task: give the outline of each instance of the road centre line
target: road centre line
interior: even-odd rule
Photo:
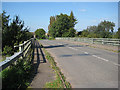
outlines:
[[[83,52],[86,54],[88,54],[88,52]]]
[[[119,66],[120,66],[120,64],[114,63],[113,62],[114,65]]]
[[[95,55],[92,55],[92,56],[104,61],[108,62],[108,61],[117,66],[120,66],[120,64],[115,63],[108,60]],[[67,47],[74,50],[79,50],[72,47]],[[86,54],[90,54],[87,52],[85,52],[81,50],[83,52]]]
[[[67,47],[72,49],[74,50],[78,50],[76,49],[71,47]]]
[[[95,55],[92,55],[92,56],[97,58],[108,62],[109,60],[99,57]]]

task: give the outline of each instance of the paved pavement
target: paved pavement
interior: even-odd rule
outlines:
[[[58,66],[59,66],[66,77],[66,78],[71,84],[73,88],[117,88],[118,86],[118,65],[119,67],[118,60],[118,54],[113,52],[96,48],[92,48],[87,46],[79,45],[72,44],[68,42],[65,42],[57,40],[40,40],[40,42],[48,51],[51,55],[55,57],[55,61],[57,62]]]
[[[46,82],[50,82],[54,80],[55,80],[55,74],[53,70],[50,66],[50,63],[44,58],[43,57],[45,56],[42,56],[43,51],[42,53],[39,43],[37,41],[35,42],[34,55],[33,59],[34,71],[31,79],[31,83],[29,87],[32,88],[44,88],[44,87],[46,83]]]

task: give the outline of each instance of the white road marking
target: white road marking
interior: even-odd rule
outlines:
[[[92,55],[94,57],[98,57],[96,55]]]
[[[86,54],[88,54],[88,52],[83,52]]]
[[[97,58],[108,62],[109,60],[99,57],[95,55],[92,55],[92,56]]]
[[[76,49],[71,47],[67,47],[72,49],[74,50],[78,50]]]
[[[110,62],[109,60],[100,57],[95,55],[92,55],[93,57],[95,57],[99,59],[108,62],[109,61]],[[72,47],[67,47],[74,50],[79,50]],[[117,64],[117,63],[113,63],[114,65],[116,65],[116,66],[120,66],[120,64]],[[85,54],[90,54],[88,52],[85,52],[83,51]],[[59,43],[60,44],[60,43]],[[82,51],[82,50],[81,50]]]
[[[117,66],[120,66],[120,64],[119,64],[112,62],[110,62]]]

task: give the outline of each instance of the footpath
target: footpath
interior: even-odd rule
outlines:
[[[53,69],[50,67],[50,63],[45,59],[44,54],[42,51],[42,47],[41,49],[39,42],[37,40],[35,41],[34,50],[33,63],[34,69],[34,73],[33,73],[30,86],[27,88],[44,88],[44,87],[47,81],[48,82],[55,80],[55,75]]]

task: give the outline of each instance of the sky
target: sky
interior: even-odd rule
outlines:
[[[65,14],[70,15],[70,12],[73,11],[73,13],[78,22],[75,26],[75,28],[77,31],[81,31],[89,26],[98,25],[101,21],[106,20],[110,21],[115,23],[116,26],[114,31],[117,31],[118,25],[118,2],[2,2],[2,10],[5,10],[10,16],[10,18],[14,18],[16,14],[17,15],[25,22],[25,26],[27,26],[29,27],[31,32],[33,32],[37,29],[39,28],[43,28],[46,32],[48,31],[48,27],[50,19],[50,15],[51,16],[61,15],[59,14],[61,13]]]

